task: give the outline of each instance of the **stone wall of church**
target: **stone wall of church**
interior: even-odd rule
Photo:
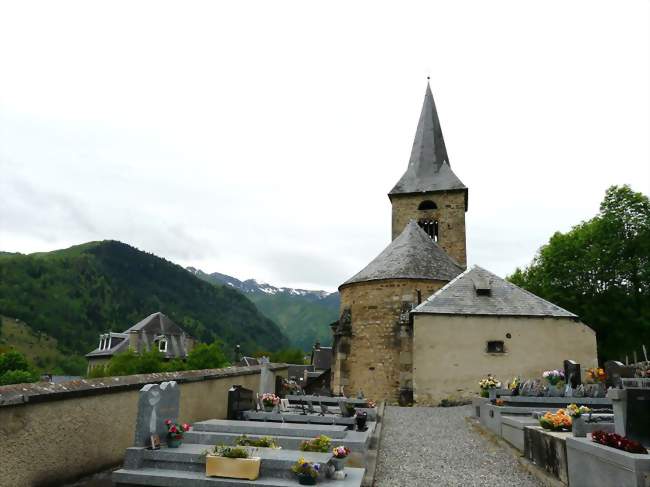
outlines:
[[[576,360],[584,368],[597,366],[596,333],[584,324],[568,318],[458,315],[454,316],[426,314],[415,314],[414,319],[413,355],[414,395],[417,403],[437,405],[443,399],[474,398],[479,391],[478,381],[489,373],[506,383],[516,376],[526,379],[540,378],[543,370],[562,369],[564,359]],[[488,353],[487,341],[503,341],[505,353]]]
[[[441,192],[399,195],[391,195],[392,211],[392,240],[400,234],[411,219],[418,221],[422,219],[433,219],[438,221],[438,244],[455,260],[462,266],[466,266],[465,194],[463,190]],[[421,202],[432,200],[436,205],[438,209],[430,210],[417,210]]]
[[[341,386],[345,395],[354,396],[361,389],[369,399],[396,402],[399,396],[400,387],[412,387],[412,353],[411,349],[412,335],[410,326],[399,321],[405,304],[417,305],[419,289],[423,301],[444,285],[447,281],[427,280],[394,279],[371,281],[351,284],[340,288],[341,302],[341,312],[349,308],[351,319],[351,335],[339,337],[332,370],[332,390],[336,393],[341,392]]]

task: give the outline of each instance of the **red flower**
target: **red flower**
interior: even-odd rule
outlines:
[[[175,425],[172,425],[169,429],[170,432],[173,433],[177,433],[178,431]]]
[[[166,424],[164,425],[169,425],[173,422],[169,419],[166,419],[164,423]]]
[[[188,431],[189,431],[191,427],[188,423],[184,423],[182,426],[183,430],[187,432]]]

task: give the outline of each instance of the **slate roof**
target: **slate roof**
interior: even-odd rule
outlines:
[[[320,347],[312,351],[312,357],[311,361],[316,371],[326,370],[331,368],[333,351],[332,352],[332,347]]]
[[[156,343],[156,338],[163,335],[167,340],[167,351],[163,353],[166,358],[185,358],[188,354],[187,345],[185,339],[191,337],[179,326],[168,317],[159,311],[148,316],[121,333],[111,333],[111,348],[104,350],[100,350],[99,347],[87,354],[86,357],[92,358],[109,357],[127,350],[129,344],[128,333],[135,331],[139,332],[138,348],[137,352],[149,351]]]
[[[477,315],[511,316],[540,316],[578,318],[576,315],[521,288],[478,266],[473,266],[450,282],[413,310],[413,313],[432,314]],[[490,294],[484,294],[487,285]],[[482,294],[476,293],[478,288]]]
[[[463,271],[463,267],[458,264],[443,250],[439,247],[415,221],[411,220],[399,236],[392,241],[383,251],[362,270],[344,283],[340,287],[353,283],[375,280],[401,278],[412,279],[451,280]]]
[[[430,87],[428,83],[424,101],[417,128],[408,167],[404,174],[388,195],[439,191],[460,190],[468,190],[451,169],[439,119]]]

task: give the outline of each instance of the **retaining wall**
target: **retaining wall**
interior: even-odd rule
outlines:
[[[236,383],[255,391],[259,388],[261,366],[251,366],[195,371],[138,375],[74,381],[57,384],[42,383],[7,386],[0,387],[0,484],[15,487],[36,487],[56,485],[120,464],[128,446],[133,446],[139,389],[146,384],[174,380],[179,383],[181,392],[179,421],[191,423],[208,419],[224,419],[227,413],[227,390]],[[286,377],[288,367],[284,364],[270,364],[271,373]]]

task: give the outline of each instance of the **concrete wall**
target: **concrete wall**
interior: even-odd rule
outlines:
[[[213,418],[225,418],[227,410],[227,390],[236,383],[257,392],[260,376],[260,366],[161,374],[156,374],[77,381],[55,385],[40,384],[0,387],[0,484],[15,487],[58,485],[121,463],[126,448],[133,445],[139,389],[147,383],[175,380],[179,381],[181,394],[179,420],[190,423]],[[286,377],[287,367],[272,366],[275,373]]]
[[[594,331],[582,323],[565,318],[543,318],[427,315],[417,314],[414,319],[414,392],[417,403],[436,404],[444,398],[470,397],[479,391],[478,381],[490,372],[503,382],[515,376],[526,378],[540,378],[544,370],[562,368],[564,358],[575,360],[584,368],[597,366],[596,336]],[[493,354],[486,351],[487,341],[500,340],[505,343],[505,353]],[[509,333],[511,338],[505,337]]]
[[[392,207],[392,237],[393,241],[400,234],[411,219],[417,220],[424,219],[434,219],[439,222],[438,243],[446,252],[462,266],[466,266],[466,240],[465,217],[465,190],[421,194],[393,195],[391,199]],[[420,203],[427,200],[432,200],[438,208],[434,210],[417,210]]]
[[[423,301],[446,283],[445,281],[425,280],[393,279],[372,281],[350,284],[340,289],[342,311],[349,307],[351,311],[352,335],[341,340],[335,352],[333,368],[332,390],[337,394],[343,385],[345,394],[354,396],[359,390],[363,390],[365,396],[377,401],[382,400],[396,401],[399,395],[400,375],[403,383],[407,379],[410,384],[412,362],[410,348],[411,337],[401,337],[399,318],[403,302],[416,303],[419,288]]]

